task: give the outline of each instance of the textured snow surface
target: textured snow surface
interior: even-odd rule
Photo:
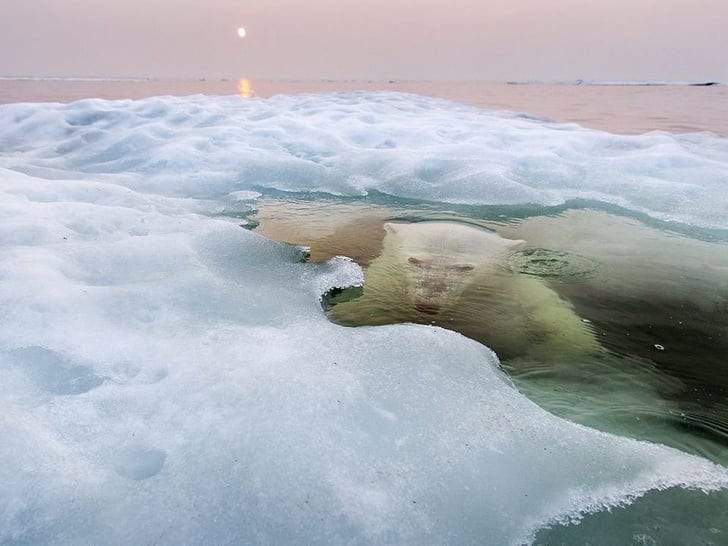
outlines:
[[[260,185],[354,193],[368,187],[437,199],[489,185],[496,177],[452,177],[453,164],[465,171],[491,154],[507,163],[536,153],[528,147],[542,141],[542,151],[559,141],[594,149],[596,141],[650,143],[682,154],[677,162],[697,163],[705,184],[718,184],[722,143],[708,137],[649,136],[643,141],[489,115],[440,101],[396,95],[358,95],[243,102],[228,98],[151,99],[139,102],[86,101],[69,105],[14,105],[0,108],[0,438],[0,544],[14,544],[481,543],[526,543],[540,527],[627,501],[649,490],[679,485],[709,490],[728,486],[727,469],[663,446],[615,437],[566,422],[547,413],[516,392],[498,369],[496,356],[482,345],[447,330],[411,325],[345,329],[327,321],[318,299],[327,288],[362,283],[360,267],[341,257],[322,265],[301,262],[301,249],[265,240],[218,212],[243,212]],[[598,161],[630,164],[634,150],[607,153]],[[651,157],[669,173],[649,145],[640,163]],[[508,196],[513,183],[502,177],[500,187]],[[551,150],[543,153],[569,171]]]
[[[85,100],[65,105],[0,105],[0,149],[4,154],[0,166],[64,178],[69,170],[91,175],[97,173],[128,173],[128,186],[141,190],[183,195],[215,195],[261,188],[357,195],[373,190],[402,197],[472,204],[560,204],[569,199],[590,199],[614,204],[658,218],[711,228],[728,228],[728,139],[705,134],[675,135],[657,132],[639,136],[619,136],[569,125],[549,123],[522,116],[497,114],[438,99],[395,93],[358,93],[316,96],[279,96],[263,100],[242,100],[238,97],[165,97],[134,101]]]

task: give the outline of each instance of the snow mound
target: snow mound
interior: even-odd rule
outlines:
[[[268,99],[243,100],[238,97],[160,97],[137,101],[85,100],[69,104],[19,104],[0,106],[0,166],[46,177],[75,178],[71,173],[96,174],[125,173],[127,187],[159,193],[206,197],[265,188],[359,196],[373,190],[396,196],[466,204],[532,204],[555,205],[574,199],[598,200],[662,219],[709,228],[728,229],[728,139],[706,134],[676,135],[656,132],[637,136],[622,136],[520,116],[493,113],[438,99],[395,93],[352,93],[327,95],[279,96]]]
[[[406,173],[432,174],[408,187],[424,196],[461,191],[444,169],[418,170],[428,152],[443,162],[447,149],[457,156],[456,136],[430,122],[473,123],[463,139],[503,139],[481,134],[488,119],[517,136],[534,131],[547,140],[559,132],[600,139],[617,137],[498,118],[432,100],[399,96],[290,97],[249,103],[227,98],[154,99],[138,102],[87,101],[70,105],[0,107],[0,380],[0,544],[474,543],[515,544],[529,541],[539,528],[629,501],[649,490],[680,486],[709,490],[728,486],[728,469],[666,447],[612,436],[572,424],[546,413],[517,392],[498,369],[496,355],[477,343],[440,328],[410,325],[352,329],[331,324],[322,313],[319,296],[329,288],[362,283],[359,266],[341,257],[321,265],[304,262],[302,248],[276,243],[245,230],[217,209],[247,205],[259,183],[324,190],[358,191],[368,186],[356,173],[398,172],[401,177],[381,177],[381,189],[402,188]],[[396,144],[390,156],[375,136],[387,134]],[[676,148],[687,146],[674,137],[653,136]],[[722,154],[718,140],[699,161]]]

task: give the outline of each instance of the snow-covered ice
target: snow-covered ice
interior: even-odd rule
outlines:
[[[496,356],[480,344],[439,328],[410,325],[346,328],[328,322],[318,300],[328,288],[362,283],[358,265],[341,257],[324,264],[304,263],[302,249],[269,241],[217,212],[234,206],[245,210],[261,188],[358,194],[373,189],[401,196],[453,201],[550,203],[578,196],[605,199],[663,218],[725,228],[728,143],[709,135],[621,137],[516,117],[499,116],[438,100],[394,94],[355,94],[245,101],[235,98],[158,98],[135,102],[84,101],[67,105],[12,105],[0,107],[0,498],[0,544],[361,543],[522,543],[544,526],[627,501],[652,489],[682,486],[711,490],[728,486],[728,470],[674,449],[600,433],[549,415],[518,393],[498,369]]]
[[[679,135],[658,132],[635,136],[620,136],[567,124],[549,123],[524,116],[493,113],[438,99],[395,93],[355,93],[334,95],[282,96],[244,101],[237,97],[165,97],[134,101],[86,100],[64,105],[23,104],[0,106],[0,166],[46,177],[70,177],[69,171],[89,176],[112,173],[128,175],[125,185],[139,191],[189,196],[206,196],[264,188],[360,195],[372,190],[402,197],[470,204],[559,204],[572,199],[588,199],[610,203],[659,218],[711,228],[728,228],[728,139],[702,133]]]

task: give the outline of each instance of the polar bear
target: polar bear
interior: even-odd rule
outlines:
[[[410,322],[433,324],[458,331],[491,347],[503,358],[559,359],[598,350],[599,345],[589,327],[578,317],[569,303],[564,300],[540,278],[512,271],[507,260],[517,249],[525,247],[525,241],[507,239],[483,227],[454,221],[425,221],[416,223],[386,222],[382,253],[366,268],[363,294],[357,299],[335,305],[329,312],[332,319],[340,323],[353,325]]]

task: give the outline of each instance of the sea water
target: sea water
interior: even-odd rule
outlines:
[[[277,197],[258,201],[254,229],[269,236],[307,246],[313,261],[322,261],[343,252],[365,265],[364,286],[332,291],[322,302],[331,321],[349,326],[419,323],[455,330],[496,350],[502,366],[519,390],[547,410],[575,422],[627,436],[663,443],[728,466],[728,374],[722,358],[728,349],[728,283],[728,240],[696,238],[612,212],[579,207],[555,211],[533,210],[519,214],[495,207],[457,209],[368,199],[323,201]],[[628,508],[588,518],[582,525],[543,532],[537,543],[676,543],[720,544],[728,533],[725,494],[709,498],[678,491],[649,495]]]

